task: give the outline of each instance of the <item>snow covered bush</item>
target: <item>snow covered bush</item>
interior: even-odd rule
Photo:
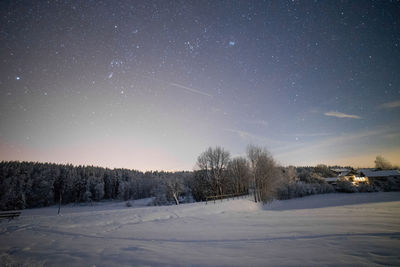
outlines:
[[[378,191],[377,188],[372,185],[364,183],[360,183],[362,184],[359,184],[357,188],[358,192],[376,192]]]
[[[320,194],[331,193],[335,192],[334,188],[330,185],[326,183],[313,183],[295,182],[297,183],[292,183],[285,185],[282,186],[277,189],[277,199],[289,199],[293,198],[302,197],[315,194]]]
[[[380,191],[400,191],[400,180],[390,177],[389,178],[384,180],[382,179],[371,179],[371,184]]]
[[[352,184],[353,183],[343,178],[339,178],[337,182],[336,190],[339,192],[351,193],[358,192],[357,187]]]

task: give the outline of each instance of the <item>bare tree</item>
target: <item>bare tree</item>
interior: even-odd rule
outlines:
[[[233,192],[237,193],[241,193],[248,192],[249,181],[250,179],[250,170],[248,162],[245,158],[241,157],[238,157],[231,160],[228,165],[228,173],[231,180]]]
[[[276,189],[282,177],[282,173],[279,170],[275,161],[267,150],[256,146],[250,145],[247,150],[251,166],[253,177],[255,202],[265,202],[271,199],[274,195]]]
[[[198,157],[197,163],[198,169],[205,171],[206,174],[212,181],[215,193],[221,195],[224,193],[226,185],[226,169],[229,162],[230,156],[229,152],[220,147],[211,148],[210,147]]]
[[[249,145],[247,148],[247,155],[249,159],[251,167],[252,174],[252,178],[251,187],[253,191],[254,195],[254,199],[257,203],[259,199],[258,200],[259,192],[258,194],[259,186],[257,183],[258,179],[257,180],[256,173],[257,165],[259,158],[263,151],[261,148],[253,145]]]
[[[166,181],[166,185],[168,192],[173,198],[177,206],[178,204],[179,206],[179,196],[183,191],[183,185],[181,181],[176,177],[175,177]]]

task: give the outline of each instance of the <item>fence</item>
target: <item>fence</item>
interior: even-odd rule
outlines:
[[[222,195],[210,196],[206,197],[206,203],[207,205],[208,201],[213,200],[214,202],[219,199],[221,200],[221,202],[225,199],[233,198],[233,200],[236,196],[238,198],[243,197],[249,195],[249,193],[247,192],[243,193],[241,193],[227,194]]]

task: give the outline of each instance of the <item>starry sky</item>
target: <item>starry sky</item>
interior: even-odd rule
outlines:
[[[400,164],[400,1],[137,1],[63,1],[0,1],[0,160],[22,160],[93,165],[144,170],[192,170],[199,154],[208,147],[219,145],[230,151],[232,156],[244,156],[248,144],[265,146],[282,165],[314,165],[320,163],[372,167],[376,155],[382,155],[394,164]]]

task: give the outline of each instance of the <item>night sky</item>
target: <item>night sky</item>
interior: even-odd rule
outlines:
[[[144,170],[193,170],[198,155],[208,147],[219,145],[230,151],[232,156],[244,155],[248,144],[265,146],[282,165],[314,165],[318,163],[360,166],[373,166],[376,155],[382,155],[394,164],[400,164],[400,1],[131,1],[86,1],[1,1],[0,10],[0,160],[22,160],[93,165]]]

